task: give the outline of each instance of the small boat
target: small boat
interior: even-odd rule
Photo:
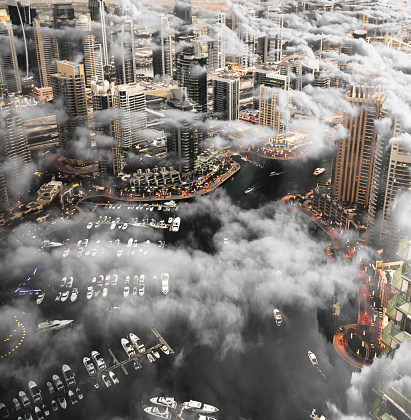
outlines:
[[[169,355],[170,353],[170,352],[167,346],[166,345],[162,345],[160,348],[163,352],[164,354]]]
[[[313,173],[314,176],[317,176],[321,174],[325,171],[325,168],[316,168],[314,172]]]
[[[219,409],[213,406],[196,401],[190,400],[189,402],[185,402],[183,405],[185,409],[191,410],[191,411],[203,414],[211,414],[215,413],[219,411]]]
[[[74,320],[54,320],[52,321],[46,321],[39,324],[36,330],[38,332],[43,332],[53,330],[57,330],[68,326],[74,322]]]
[[[53,381],[58,393],[66,391],[64,385],[62,381],[58,375],[54,374],[52,377]]]
[[[135,351],[133,347],[130,343],[126,338],[122,338],[121,341],[123,348],[127,354],[129,358],[136,356],[136,355]]]
[[[62,367],[62,371],[63,375],[68,387],[74,386],[76,383],[74,374],[69,365],[65,364]]]
[[[29,391],[35,404],[41,402],[42,400],[41,394],[40,390],[38,386],[34,381],[30,381],[29,384]]]
[[[70,251],[70,250],[68,247],[63,253],[63,258],[65,258],[69,255]]]
[[[16,411],[20,411],[21,409],[21,405],[17,398],[13,398],[13,404]]]
[[[179,231],[181,220],[181,218],[180,217],[176,217],[173,221],[173,222],[171,230],[174,232],[175,232]]]
[[[71,294],[70,298],[71,302],[73,302],[77,299],[78,295],[78,290],[77,288],[73,288],[72,294]]]
[[[245,190],[245,194],[247,194],[253,191],[253,188],[251,187]]]
[[[36,302],[38,305],[42,303],[44,299],[45,295],[45,292],[40,292],[37,296]]]
[[[147,353],[147,357],[150,363],[152,363],[156,361],[156,359],[151,353]]]
[[[157,405],[161,405],[172,409],[176,409],[177,407],[177,403],[174,399],[174,397],[152,397],[154,398],[150,398],[150,402]]]
[[[169,274],[167,273],[162,273],[161,276],[161,290],[163,294],[167,294],[169,291]]]
[[[31,404],[29,399],[24,391],[20,391],[19,393],[19,397],[24,408],[31,408]]]
[[[280,311],[278,309],[274,309],[274,311],[273,312],[276,323],[277,326],[281,326],[282,324],[282,317]]]
[[[108,293],[108,288],[105,287],[102,292],[102,297],[107,297]]]
[[[269,175],[270,177],[273,176],[277,176],[282,174],[282,172],[278,172],[274,171],[272,173],[271,171]]]
[[[159,411],[161,410],[157,407],[153,407],[149,406],[144,408],[144,411],[149,414],[153,416],[159,417],[167,420],[170,419],[171,415],[171,414],[166,407],[166,410],[164,411]]]
[[[318,362],[314,353],[310,351],[308,351],[308,356],[313,366],[318,365]]]
[[[228,244],[229,240],[228,236],[227,238],[226,236],[224,239],[224,244]]]
[[[139,337],[132,333],[129,333],[129,337],[131,342],[140,354],[144,353],[145,352],[145,348],[144,344],[141,343]]]

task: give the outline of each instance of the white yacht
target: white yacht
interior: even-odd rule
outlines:
[[[176,202],[172,200],[164,203],[165,206],[169,206],[173,207],[176,206]]]
[[[57,330],[68,326],[74,322],[74,320],[54,320],[52,321],[46,321],[39,324],[36,330],[38,332],[42,332],[54,330]]]
[[[73,288],[72,294],[71,294],[70,298],[71,302],[77,301],[76,300],[78,296],[78,290],[77,288]]]
[[[318,365],[318,362],[314,353],[310,351],[308,351],[308,356],[313,366]]]
[[[192,400],[183,404],[185,409],[191,410],[191,411],[203,414],[211,414],[215,413],[219,411],[219,409],[213,406],[196,401]]]
[[[68,387],[74,386],[76,383],[74,374],[72,370],[69,365],[65,364],[62,367],[62,371],[63,375]]]
[[[39,293],[38,293],[37,297],[36,302],[38,305],[42,303],[44,299],[45,295],[45,292],[41,292]]]
[[[92,351],[91,354],[91,356],[93,360],[97,366],[100,371],[105,370],[106,368],[106,364],[103,359],[97,351]]]
[[[174,397],[152,397],[154,398],[150,398],[150,402],[157,405],[161,405],[172,409],[176,409],[177,407],[177,403],[174,399]]]
[[[174,232],[178,232],[180,227],[181,219],[180,217],[176,217],[173,221],[172,228],[170,229]]]
[[[122,338],[121,341],[123,348],[127,354],[129,358],[136,356],[136,355],[135,351],[133,347],[130,343],[126,338]]]
[[[149,406],[144,408],[144,411],[149,414],[154,416],[162,418],[167,420],[170,419],[171,415],[171,414],[166,407],[166,410],[164,411],[159,411],[161,410],[157,407],[153,407]]]
[[[29,391],[35,404],[42,401],[41,393],[39,388],[37,384],[33,381],[30,381],[29,384]]]
[[[321,174],[325,171],[325,168],[316,168],[314,172],[313,173],[314,176],[317,176]]]
[[[138,351],[141,354],[145,352],[145,347],[143,343],[141,343],[139,337],[132,333],[129,333],[129,337],[131,342]]]

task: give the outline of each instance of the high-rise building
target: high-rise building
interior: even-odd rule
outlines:
[[[271,24],[268,30],[268,34],[259,40],[262,44],[263,48],[262,54],[264,63],[277,63],[281,62],[282,56],[282,41],[283,19],[282,8],[275,6],[266,6],[264,16]]]
[[[224,34],[225,27],[226,23],[226,16],[224,12],[219,12],[217,17],[217,21],[211,26],[209,30],[209,35],[214,39],[208,42],[208,59],[207,66],[209,71],[213,71],[225,68],[226,56],[226,38]]]
[[[117,144],[123,149],[130,149],[138,147],[147,140],[144,131],[147,126],[146,101],[144,90],[139,84],[130,84],[128,85],[118,85],[114,87],[112,92],[113,98],[113,103],[115,122],[114,137]]]
[[[154,33],[152,37],[153,63],[153,69],[154,75],[165,76],[167,75],[171,77],[173,76],[173,68],[172,45],[172,41],[170,28],[169,23],[167,16],[160,16],[160,30]]]
[[[376,133],[374,122],[376,119],[381,118],[383,113],[382,106],[385,96],[380,85],[376,86],[361,86],[351,85],[350,90],[346,97],[346,99],[350,104],[359,108],[357,114],[351,116],[346,113],[344,125],[348,132],[348,137],[338,140],[337,153],[335,164],[333,184],[333,194],[335,199],[346,203],[360,210],[364,210],[368,209],[369,196],[374,156]]]
[[[40,85],[42,88],[47,87],[51,87],[51,75],[57,72],[58,51],[57,40],[50,33],[49,25],[45,22],[38,20],[34,20],[34,33],[36,48]]]
[[[12,24],[10,18],[5,9],[0,9],[0,83],[4,83],[7,84],[8,92],[11,93],[21,92],[21,83],[14,40]]]
[[[111,51],[114,56],[114,61],[116,72],[117,83],[120,85],[135,83],[136,77],[136,68],[134,56],[134,35],[133,20],[126,17],[118,26],[118,30],[113,35],[113,41]]]
[[[57,74],[52,75],[52,83],[54,102],[60,108],[62,112],[57,113],[57,122],[60,147],[64,147],[69,146],[69,142],[74,138],[77,127],[85,125],[88,121],[88,113],[85,82],[84,65],[66,61],[59,61],[57,64]]]
[[[283,78],[283,87],[278,89],[263,85],[260,86],[259,108],[260,112],[259,115],[259,124],[270,127],[272,129],[276,132],[275,138],[273,139],[274,143],[283,139],[287,135],[287,131],[289,127],[289,122],[290,118],[289,111],[289,98],[288,93],[290,84],[290,80],[289,76],[275,75],[279,78]]]
[[[183,25],[191,25],[192,23],[192,9],[191,0],[175,0],[174,11],[175,16],[179,18],[183,21]]]
[[[101,50],[102,54],[103,66],[109,65],[109,59],[107,39],[106,23],[107,7],[104,2],[104,0],[89,0],[89,11],[91,20],[100,24],[100,28],[99,35],[96,35],[97,39],[101,44]]]
[[[370,191],[370,196],[368,209],[367,230],[368,242],[375,247],[383,247],[389,249],[395,249],[400,240],[407,234],[403,229],[398,220],[399,215],[394,214],[396,210],[393,206],[393,201],[399,193],[407,193],[411,188],[411,148],[409,145],[409,140],[411,132],[407,132],[401,128],[401,121],[397,118],[394,125],[394,129],[393,138],[387,137],[381,135],[377,136]]]
[[[53,11],[53,28],[67,31],[71,29],[74,30],[75,24],[75,18],[74,9],[72,3],[62,3],[60,4],[54,4]],[[60,60],[67,60],[69,61],[74,59],[78,51],[78,43],[76,37],[70,37],[67,33],[63,32],[57,37],[58,51],[59,51],[58,56]]]
[[[213,87],[213,115],[218,118],[225,120],[236,120],[239,118],[240,82],[239,78],[228,78],[211,75],[210,77]]]
[[[17,200],[20,194],[25,193],[24,188],[29,185],[22,185],[18,182],[23,180],[27,177],[30,167],[31,157],[26,134],[21,117],[21,109],[18,101],[10,102],[7,96],[4,102],[0,104],[0,179],[0,197],[6,200],[0,205],[0,209],[4,203],[7,207],[12,202]]]
[[[176,69],[177,67],[176,77],[180,87],[187,87],[188,99],[193,103],[195,112],[207,113],[207,55],[200,52],[194,52],[194,48],[190,48],[189,50],[180,52],[176,54]]]
[[[8,10],[12,24],[17,26],[26,25],[32,26],[35,18],[37,16],[36,9],[35,9],[28,5],[23,5],[18,0],[15,5],[8,5]]]
[[[256,15],[255,11],[252,7],[248,7],[246,15],[242,15],[236,16],[233,10],[233,26],[237,32],[238,36],[243,44],[244,52],[240,59],[238,64],[243,67],[251,67],[255,65],[256,59]]]

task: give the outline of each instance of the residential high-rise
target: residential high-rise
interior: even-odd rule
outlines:
[[[154,33],[152,37],[153,63],[153,69],[154,75],[165,76],[167,75],[171,77],[173,76],[173,66],[172,47],[172,43],[171,32],[167,16],[160,16],[160,30]]]
[[[195,112],[207,113],[207,55],[200,52],[194,52],[194,48],[190,48],[189,50],[180,52],[176,54],[176,77],[180,87],[187,87],[188,99],[193,103]]]
[[[283,19],[282,8],[275,6],[266,6],[264,16],[265,19],[270,22],[269,31],[267,35],[259,39],[263,44],[263,55],[262,53],[264,63],[277,63],[281,62],[282,56],[282,41]]]
[[[84,65],[66,61],[59,61],[57,64],[57,74],[51,75],[54,100],[55,105],[61,108],[61,112],[57,113],[57,123],[60,147],[64,147],[69,146],[69,142],[74,138],[77,127],[84,126],[88,121],[88,112],[86,94],[84,69]]]
[[[192,9],[191,0],[175,0],[174,11],[175,16],[179,18],[183,21],[183,25],[191,25],[192,23]]]
[[[368,209],[369,196],[374,156],[376,133],[374,121],[383,115],[382,106],[385,96],[380,85],[376,86],[361,86],[351,85],[349,93],[347,94],[346,99],[350,104],[359,108],[357,115],[351,116],[346,113],[344,125],[348,132],[348,137],[338,140],[337,153],[335,164],[334,177],[332,183],[333,191],[333,195],[336,200],[344,202],[360,210],[364,210]]]
[[[117,84],[122,85],[134,83],[136,79],[136,68],[134,56],[134,35],[133,20],[126,18],[118,25],[118,29],[113,34],[113,39],[111,51],[114,56],[114,61],[116,72]]]
[[[236,16],[233,10],[233,25],[239,37],[243,44],[244,52],[239,61],[239,65],[243,67],[251,67],[255,65],[256,59],[256,15],[255,11],[252,7],[248,7],[246,15]]]
[[[220,69],[224,69],[226,60],[226,38],[224,34],[225,27],[226,23],[226,16],[224,12],[219,12],[217,17],[217,21],[209,28],[209,35],[214,39],[208,42],[208,59],[207,66],[209,71],[214,71]]]
[[[130,84],[128,85],[118,85],[113,88],[112,93],[115,122],[114,136],[116,143],[123,149],[130,149],[138,147],[146,140],[146,136],[144,132],[147,126],[146,101],[144,90],[139,84]]]
[[[278,89],[262,85],[260,87],[259,110],[260,110],[259,117],[259,124],[270,127],[271,129],[275,130],[276,134],[274,142],[281,140],[286,136],[289,124],[290,117],[289,112],[289,98],[288,93],[290,84],[290,80],[289,76],[276,75],[283,78],[284,83],[282,88]]]
[[[377,136],[375,148],[375,154],[371,182],[367,224],[367,235],[369,244],[375,247],[383,247],[389,249],[395,249],[400,240],[406,235],[397,219],[399,215],[395,215],[396,210],[393,206],[393,201],[398,194],[403,193],[407,193],[411,188],[411,148],[409,144],[411,132],[407,132],[401,128],[401,122],[398,117],[395,122],[394,129],[393,138],[387,137],[381,135]]]
[[[88,0],[88,9],[90,16],[91,21],[100,22],[101,20],[102,14],[101,12],[102,8],[104,12],[107,13],[107,7],[104,2],[104,0]]]
[[[72,3],[63,3],[59,4],[53,4],[53,28],[67,31],[74,30],[75,24],[75,18],[74,9]],[[77,41],[75,37],[71,37],[66,33],[63,32],[57,39],[58,48],[59,52],[58,56],[60,60],[72,60],[75,56],[78,51],[78,45]]]
[[[37,16],[36,9],[32,8],[31,5],[23,5],[18,0],[15,5],[8,5],[8,10],[12,24],[17,26],[26,25],[32,26],[35,18]]]
[[[21,92],[21,83],[14,40],[12,24],[10,18],[5,9],[0,9],[0,83],[4,83],[7,84],[8,92],[11,93]]]
[[[226,78],[212,75],[210,77],[213,87],[213,115],[218,118],[225,120],[236,120],[239,118],[240,80],[237,78]]]
[[[3,204],[7,206],[12,202],[17,200],[20,194],[27,192],[23,189],[28,187],[26,178],[29,174],[31,157],[26,134],[21,117],[21,109],[18,101],[11,102],[7,96],[4,102],[0,104],[0,181],[0,198],[6,200],[0,204],[0,209]]]
[[[40,85],[42,88],[47,87],[51,87],[51,75],[57,72],[58,51],[57,40],[50,33],[50,29],[48,23],[38,20],[34,20],[34,33],[36,48],[38,68],[40,81]]]
[[[106,23],[107,7],[104,2],[104,0],[89,0],[89,7],[90,19],[95,22],[99,23],[101,28],[99,37],[96,35],[98,40],[101,44],[102,58],[103,62],[103,66],[109,65],[109,60],[107,38]]]

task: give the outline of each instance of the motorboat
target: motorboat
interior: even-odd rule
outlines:
[[[71,390],[69,390],[68,395],[72,404],[73,405],[79,402],[78,401],[76,394]]]
[[[65,286],[68,288],[71,288],[73,284],[74,279],[72,278],[74,277],[70,276],[67,281]]]
[[[151,353],[147,353],[147,357],[150,363],[152,363],[156,361],[156,359]]]
[[[20,391],[19,393],[19,397],[22,404],[25,409],[30,408],[31,408],[31,404],[29,399],[24,391]]]
[[[122,338],[121,341],[121,343],[123,347],[129,358],[136,356],[136,355],[135,351],[133,347],[130,343],[126,338]]]
[[[133,244],[133,238],[130,238],[127,243],[127,247],[130,248]]]
[[[167,294],[169,291],[169,274],[167,273],[162,273],[161,276],[161,290],[163,294]]]
[[[87,225],[87,229],[91,229],[93,226],[93,222],[89,222]]]
[[[29,391],[35,404],[40,402],[42,401],[41,392],[38,386],[34,381],[30,381],[29,384]]]
[[[35,406],[34,411],[36,415],[37,419],[38,420],[44,420],[43,412],[41,410],[38,406]]]
[[[124,297],[128,297],[128,296],[130,292],[130,288],[129,286],[125,286],[123,290],[123,295]]]
[[[55,301],[60,301],[62,293],[63,292],[58,292],[58,294],[56,296]]]
[[[131,342],[139,353],[141,354],[145,352],[145,347],[143,343],[141,343],[139,337],[132,333],[129,333],[129,337]]]
[[[22,408],[20,403],[17,398],[13,398],[13,402],[14,408],[16,411],[20,411],[21,409]]]
[[[78,296],[78,290],[77,288],[73,288],[72,294],[71,294],[70,298],[71,302],[77,301],[76,300]]]
[[[107,376],[108,375],[103,374],[102,377],[102,379],[107,388],[111,386],[112,384],[110,380]]]
[[[74,386],[76,383],[75,377],[73,372],[69,365],[65,364],[62,367],[62,371],[64,378],[66,382],[68,387]]]
[[[171,207],[176,206],[176,202],[172,200],[171,201],[165,202],[164,205],[167,206]]]
[[[36,330],[38,332],[42,332],[61,329],[70,325],[75,321],[73,320],[55,320],[51,321],[46,321],[39,324]]]
[[[105,288],[103,288],[102,295],[103,299],[105,297],[107,297],[108,293],[108,289],[106,286]]]
[[[140,275],[139,284],[139,288],[138,292],[140,296],[143,296],[145,292],[145,286],[144,281],[145,279],[144,274],[142,274]]]
[[[105,280],[104,285],[107,286],[110,284],[110,278],[111,278],[110,274],[107,274],[105,278]]]
[[[112,222],[111,223],[110,228],[111,230],[115,229],[116,225],[116,222],[114,221]]]
[[[171,415],[171,414],[166,407],[166,409],[165,411],[161,411],[158,407],[153,407],[149,406],[144,408],[144,411],[149,414],[153,416],[159,417],[167,420],[170,419]]]
[[[49,394],[52,395],[55,393],[55,390],[51,382],[47,382],[47,389]]]
[[[275,176],[281,174],[275,171],[271,171],[273,172],[270,172],[269,176],[272,177],[270,176]]]
[[[117,384],[119,384],[119,380],[113,371],[110,371],[109,374],[109,376],[114,385]]]
[[[227,245],[229,241],[229,238],[228,237],[224,237],[224,239],[223,240],[225,245]]]
[[[192,400],[188,401],[190,402],[185,402],[183,405],[185,409],[195,412],[203,414],[211,414],[215,413],[219,411],[219,409],[213,406],[196,401]]]
[[[161,358],[160,357],[160,353],[154,350],[153,349],[152,353],[156,358],[157,359]]]
[[[65,291],[63,292],[62,292],[60,300],[62,302],[66,301],[69,296],[70,291],[69,293],[69,291]]]
[[[245,194],[247,194],[253,191],[253,188],[251,187],[245,190]]]
[[[174,399],[174,397],[152,397],[154,398],[150,398],[150,402],[157,405],[161,405],[172,409],[176,409],[177,407],[177,403]]]
[[[87,289],[87,294],[86,296],[89,301],[93,296],[94,289],[93,286],[88,286]]]
[[[317,176],[321,174],[325,171],[325,168],[316,168],[314,172],[313,173],[314,176]]]
[[[84,357],[83,359],[83,363],[89,375],[92,376],[96,374],[96,371],[94,366],[90,358],[88,357]]]
[[[64,392],[65,390],[64,384],[63,383],[59,376],[56,374],[55,373],[52,377],[52,379],[57,390],[57,393]]]
[[[310,351],[308,351],[308,356],[313,366],[319,365],[318,364],[318,362],[316,357],[314,353]]]
[[[169,355],[170,353],[170,352],[167,346],[166,345],[162,345],[160,348],[163,352],[164,354]]]
[[[281,326],[282,324],[282,317],[280,311],[278,309],[274,309],[273,312],[274,316],[277,326]]]
[[[58,406],[55,400],[53,400],[51,401],[51,405],[53,412],[54,412],[58,410]]]
[[[93,360],[97,366],[100,371],[105,370],[106,368],[106,364],[103,359],[97,351],[92,351],[91,354],[91,356]]]
[[[43,403],[41,408],[45,416],[49,416],[50,415],[50,411],[48,406],[47,405]]]
[[[135,296],[138,294],[138,290],[137,286],[134,286],[132,290],[132,295]]]
[[[177,218],[174,218],[171,230],[174,232],[175,232],[179,231],[181,220],[181,218],[179,217],[175,217]]]
[[[64,396],[60,396],[58,399],[59,404],[62,409],[66,409],[67,408],[67,404],[66,400]]]
[[[60,282],[60,287],[65,287],[67,281],[67,277],[63,277],[61,283]]]
[[[36,301],[36,305],[37,303],[38,305],[42,303],[44,299],[45,295],[45,292],[42,292],[38,293]]]
[[[117,251],[117,257],[121,257],[123,253],[123,250],[121,249]]]

